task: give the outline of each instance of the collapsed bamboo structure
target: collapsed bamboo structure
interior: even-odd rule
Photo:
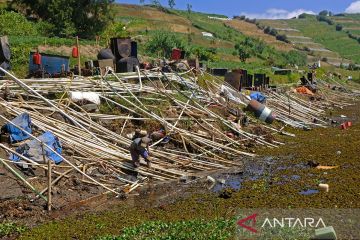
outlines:
[[[241,111],[250,99],[242,93],[235,90],[215,77],[200,71],[200,76],[210,79],[202,84],[199,83],[199,78],[190,71],[183,73],[171,72],[165,73],[158,69],[122,74],[116,74],[109,68],[103,76],[53,79],[19,79],[5,71],[12,80],[0,80],[0,86],[12,94],[8,99],[0,99],[0,105],[9,117],[1,116],[2,122],[11,123],[10,119],[22,113],[29,113],[33,125],[41,132],[49,131],[59,138],[64,148],[72,152],[63,156],[62,172],[56,166],[53,171],[54,180],[50,179],[50,185],[38,193],[41,197],[51,186],[72,173],[77,173],[82,182],[102,187],[104,191],[118,194],[122,191],[130,192],[143,184],[129,179],[124,176],[135,172],[155,181],[167,181],[190,175],[194,176],[204,171],[228,168],[234,166],[242,166],[241,158],[256,156],[246,148],[246,141],[267,147],[276,147],[282,143],[273,140],[269,142],[264,136],[254,134],[236,122],[229,112]],[[322,86],[324,98],[320,101],[311,101],[287,90],[282,92],[272,91],[264,91],[267,98],[267,104],[276,114],[278,121],[286,125],[303,128],[317,126],[326,127],[328,123],[324,118],[327,109],[331,107],[343,107],[349,105],[355,97],[351,92],[334,92]],[[128,129],[134,130],[134,124],[128,125],[135,121],[146,123],[151,121],[165,129],[167,137],[171,138],[171,144],[163,144],[164,137],[151,144],[152,168],[142,167],[138,169],[133,168],[128,147],[131,142]],[[73,91],[90,92],[98,94],[103,104],[117,110],[116,113],[96,113],[86,111],[81,105],[74,102],[68,95]],[[275,133],[281,133],[282,129],[265,125],[252,118],[253,122]],[[104,169],[106,174],[91,175],[87,170],[94,167]],[[24,162],[45,168],[47,167],[18,154]],[[115,132],[105,123],[110,121],[121,121]],[[10,153],[17,154],[12,148],[1,144],[1,148]],[[222,95],[224,90],[231,94],[231,98],[225,99]],[[31,134],[31,139],[37,139],[35,135]],[[61,115],[60,119],[54,115]],[[226,134],[231,131],[233,135]]]

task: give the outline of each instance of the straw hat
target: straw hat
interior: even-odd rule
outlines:
[[[145,149],[152,140],[151,139],[147,137],[143,137],[142,139],[141,137],[141,144],[140,144],[142,148],[143,146]]]

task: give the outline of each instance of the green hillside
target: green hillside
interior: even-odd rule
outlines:
[[[285,20],[259,20],[259,23],[263,26],[269,26],[276,29],[281,34],[286,35],[289,40],[296,46],[307,50],[309,55],[319,59],[326,59],[332,64],[348,63],[352,62],[353,63],[360,64],[360,34],[360,18],[360,14],[342,14],[337,16],[325,17],[329,22],[319,21],[315,15],[303,15],[302,18]],[[340,29],[336,28],[340,25]]]
[[[338,53],[341,57],[349,59],[356,63],[360,63],[360,43],[356,40],[349,38],[347,34],[343,31],[336,31],[335,27],[334,25],[330,25],[324,22],[320,22],[316,20],[315,16],[310,16],[304,19],[293,19],[287,21],[290,26],[299,30],[304,34],[304,36],[310,37],[316,42],[321,44],[331,51]]]
[[[360,33],[360,15],[346,15],[330,17],[334,22],[334,26],[318,21],[315,16],[307,16],[303,19],[279,20],[259,20],[252,22],[229,20],[226,16],[189,11],[172,10],[160,7],[122,4],[114,4],[113,8],[115,23],[108,27],[100,37],[100,42],[96,42],[95,39],[81,39],[83,61],[96,58],[96,51],[102,47],[106,47],[109,37],[118,36],[130,36],[139,42],[139,54],[141,58],[149,58],[164,57],[158,52],[149,50],[149,42],[157,38],[173,39],[173,47],[181,47],[185,49],[190,57],[196,56],[209,67],[246,68],[252,71],[271,73],[271,66],[286,67],[299,66],[304,69],[306,68],[306,55],[309,63],[322,59],[333,65],[344,63],[360,63],[360,45],[358,41],[349,37],[350,32],[355,35]],[[11,48],[13,53],[13,71],[21,77],[26,76],[27,70],[29,51],[39,49],[44,52],[57,53],[68,56],[74,43],[74,37],[62,38],[53,37],[47,33],[46,24],[28,20],[20,14],[3,9],[0,13],[0,34],[9,36]],[[259,27],[260,25],[278,28],[280,33],[288,36],[289,44],[264,33]],[[276,80],[280,82],[291,82],[297,76],[275,76]],[[246,52],[247,57],[245,61],[241,61],[239,57],[239,51]],[[342,31],[336,31],[335,24],[340,24],[344,27]],[[211,33],[213,37],[203,36],[203,32]],[[71,66],[76,64],[75,59],[71,59]],[[290,32],[285,29],[295,29]],[[236,49],[236,45],[242,47]]]

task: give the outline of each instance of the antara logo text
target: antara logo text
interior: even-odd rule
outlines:
[[[265,219],[261,225],[261,228],[293,228],[297,227],[306,228],[321,228],[326,227],[326,225],[323,220],[322,218],[302,218],[287,217],[283,218],[265,218]],[[254,214],[242,219],[240,219],[237,223],[238,225],[243,228],[251,232],[256,233],[259,231],[255,228],[256,226],[256,219],[258,215],[259,214]],[[250,221],[252,222],[252,226],[247,225],[245,224]]]

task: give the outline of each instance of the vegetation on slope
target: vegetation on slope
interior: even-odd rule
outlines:
[[[344,58],[350,59],[356,63],[360,63],[360,44],[355,40],[349,38],[345,32],[341,31],[336,31],[335,26],[322,22],[317,21],[316,16],[309,16],[303,19],[295,19],[287,20],[287,23],[293,28],[300,30],[306,37],[310,37],[316,42],[321,44],[330,50],[338,53]]]

